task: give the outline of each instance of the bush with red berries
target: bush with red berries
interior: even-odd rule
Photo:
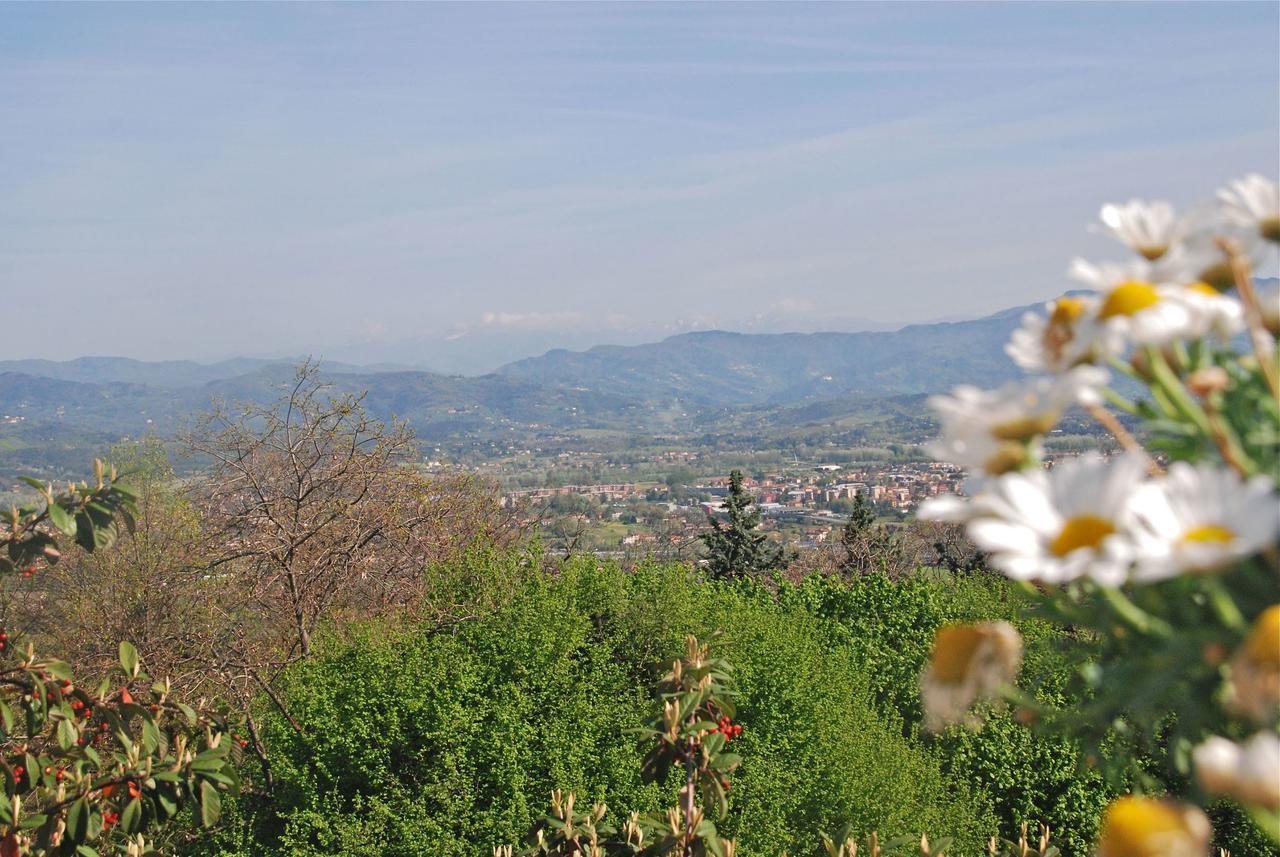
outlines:
[[[146,854],[154,851],[147,838],[190,806],[201,824],[210,825],[219,817],[222,795],[237,788],[233,743],[214,716],[173,698],[168,680],[154,681],[145,673],[135,648],[128,641],[119,645],[119,666],[93,688],[79,684],[66,662],[37,655],[34,646],[0,630],[0,776],[5,794],[0,799],[0,855],[96,855],[106,853]],[[41,564],[59,560],[58,536],[71,537],[87,551],[108,547],[116,538],[117,518],[132,527],[134,496],[116,473],[97,462],[94,485],[82,484],[55,494],[53,486],[27,479],[44,499],[40,504],[10,510],[6,529],[0,532],[0,575],[32,575]]]

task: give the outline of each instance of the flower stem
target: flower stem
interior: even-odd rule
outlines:
[[[1152,346],[1147,346],[1145,352],[1149,361],[1153,379],[1166,395],[1173,406],[1184,418],[1193,423],[1203,435],[1211,437],[1214,433],[1203,410],[1193,399],[1160,351]]]
[[[1235,244],[1227,239],[1219,239],[1218,245],[1228,258],[1234,280],[1244,306],[1249,335],[1262,372],[1273,397],[1280,403],[1280,380],[1277,376],[1276,355],[1269,343],[1269,339],[1262,322],[1262,316],[1256,292],[1254,288],[1248,263]]]
[[[1138,409],[1135,403],[1124,397],[1110,388],[1103,386],[1100,390],[1101,395],[1113,406],[1131,415],[1138,416]]]
[[[1203,582],[1209,601],[1220,621],[1228,628],[1235,631],[1243,631],[1248,628],[1248,623],[1229,593],[1219,579],[1212,577],[1205,577]]]
[[[1163,637],[1171,636],[1173,630],[1165,621],[1143,610],[1135,604],[1122,592],[1116,588],[1103,586],[1098,588],[1104,599],[1116,614],[1132,628],[1142,634]]]
[[[1163,471],[1157,463],[1147,455],[1146,451],[1138,441],[1124,427],[1115,416],[1100,405],[1093,404],[1085,407],[1091,416],[1101,425],[1108,430],[1125,451],[1142,454],[1147,460],[1147,468],[1150,474],[1157,477],[1163,475]]]

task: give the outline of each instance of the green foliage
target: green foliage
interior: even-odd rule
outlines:
[[[299,713],[306,738],[269,716],[266,729],[278,786],[275,812],[243,803],[237,812],[246,827],[205,844],[218,853],[469,855],[492,844],[520,841],[555,788],[576,792],[584,806],[597,801],[646,813],[676,804],[680,782],[645,782],[635,733],[653,708],[648,689],[685,646],[685,636],[724,629],[716,648],[735,666],[737,718],[746,729],[732,744],[745,761],[733,780],[727,817],[716,827],[745,854],[813,853],[820,832],[848,823],[889,836],[930,830],[952,831],[960,844],[975,850],[995,828],[995,820],[964,787],[948,783],[935,759],[877,713],[856,652],[830,648],[828,624],[797,605],[778,604],[767,591],[746,581],[733,586],[697,584],[682,566],[646,566],[631,575],[584,558],[569,564],[556,576],[535,572],[505,606],[443,634],[431,625],[392,633],[380,628],[328,640],[319,647],[317,660],[293,668],[284,686],[290,710]],[[494,560],[494,577],[509,578],[514,560]],[[249,849],[241,845],[247,827],[256,841]]]
[[[760,519],[759,510],[753,506],[753,500],[743,486],[743,473],[734,469],[730,474],[729,492],[725,501],[727,522],[723,524],[708,512],[708,519],[711,529],[700,536],[706,548],[706,568],[712,579],[731,580],[754,574],[762,574],[782,568],[786,564],[782,547],[771,542],[766,534],[756,532]]]
[[[1024,675],[1033,677],[1046,695],[1057,694],[1070,675],[1060,655],[1061,635],[1039,619],[1016,618],[1021,601],[1011,584],[993,575],[980,573],[961,575],[925,571],[895,582],[883,574],[865,575],[847,583],[816,577],[783,589],[779,597],[832,621],[827,627],[832,647],[849,648],[866,665],[868,680],[884,716],[899,719],[906,734],[914,734],[922,718],[918,680],[928,658],[937,628],[946,623],[999,619],[1015,621],[1028,645]],[[1089,854],[1100,812],[1113,793],[1097,774],[1082,768],[1079,752],[1071,742],[1060,737],[1036,735],[1014,722],[1009,714],[993,713],[980,731],[953,729],[938,738],[932,746],[946,774],[985,796],[999,820],[1000,831],[1015,831],[1024,823],[1050,825],[1055,843],[1067,854]]]

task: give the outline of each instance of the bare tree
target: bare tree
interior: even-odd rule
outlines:
[[[248,745],[261,761],[268,791],[272,775],[251,702],[266,697],[305,740],[301,723],[287,707],[277,685],[283,670],[312,654],[316,630],[324,624],[398,615],[447,625],[477,614],[473,587],[453,561],[475,546],[508,547],[522,537],[498,503],[496,487],[467,476],[430,477],[415,467],[414,437],[404,426],[376,420],[365,411],[361,395],[332,395],[312,364],[305,364],[274,403],[214,406],[181,440],[208,467],[183,487],[176,483],[162,451],[142,484],[137,526],[114,553],[90,555],[68,550],[49,585],[41,622],[45,635],[66,640],[77,663],[109,665],[110,652],[98,652],[94,639],[114,639],[115,628],[128,626],[145,659],[185,688],[217,697],[245,718]]]

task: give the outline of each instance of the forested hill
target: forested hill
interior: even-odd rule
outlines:
[[[583,352],[560,350],[508,364],[497,373],[541,384],[600,390],[650,401],[680,400],[692,405],[784,404],[853,394],[884,395],[941,392],[958,383],[996,383],[1016,377],[1019,371],[1004,354],[1003,346],[1029,307],[1017,307],[978,320],[915,325],[888,332],[788,334],[745,334],[717,331],[681,334],[656,343],[634,346],[599,346]]]

